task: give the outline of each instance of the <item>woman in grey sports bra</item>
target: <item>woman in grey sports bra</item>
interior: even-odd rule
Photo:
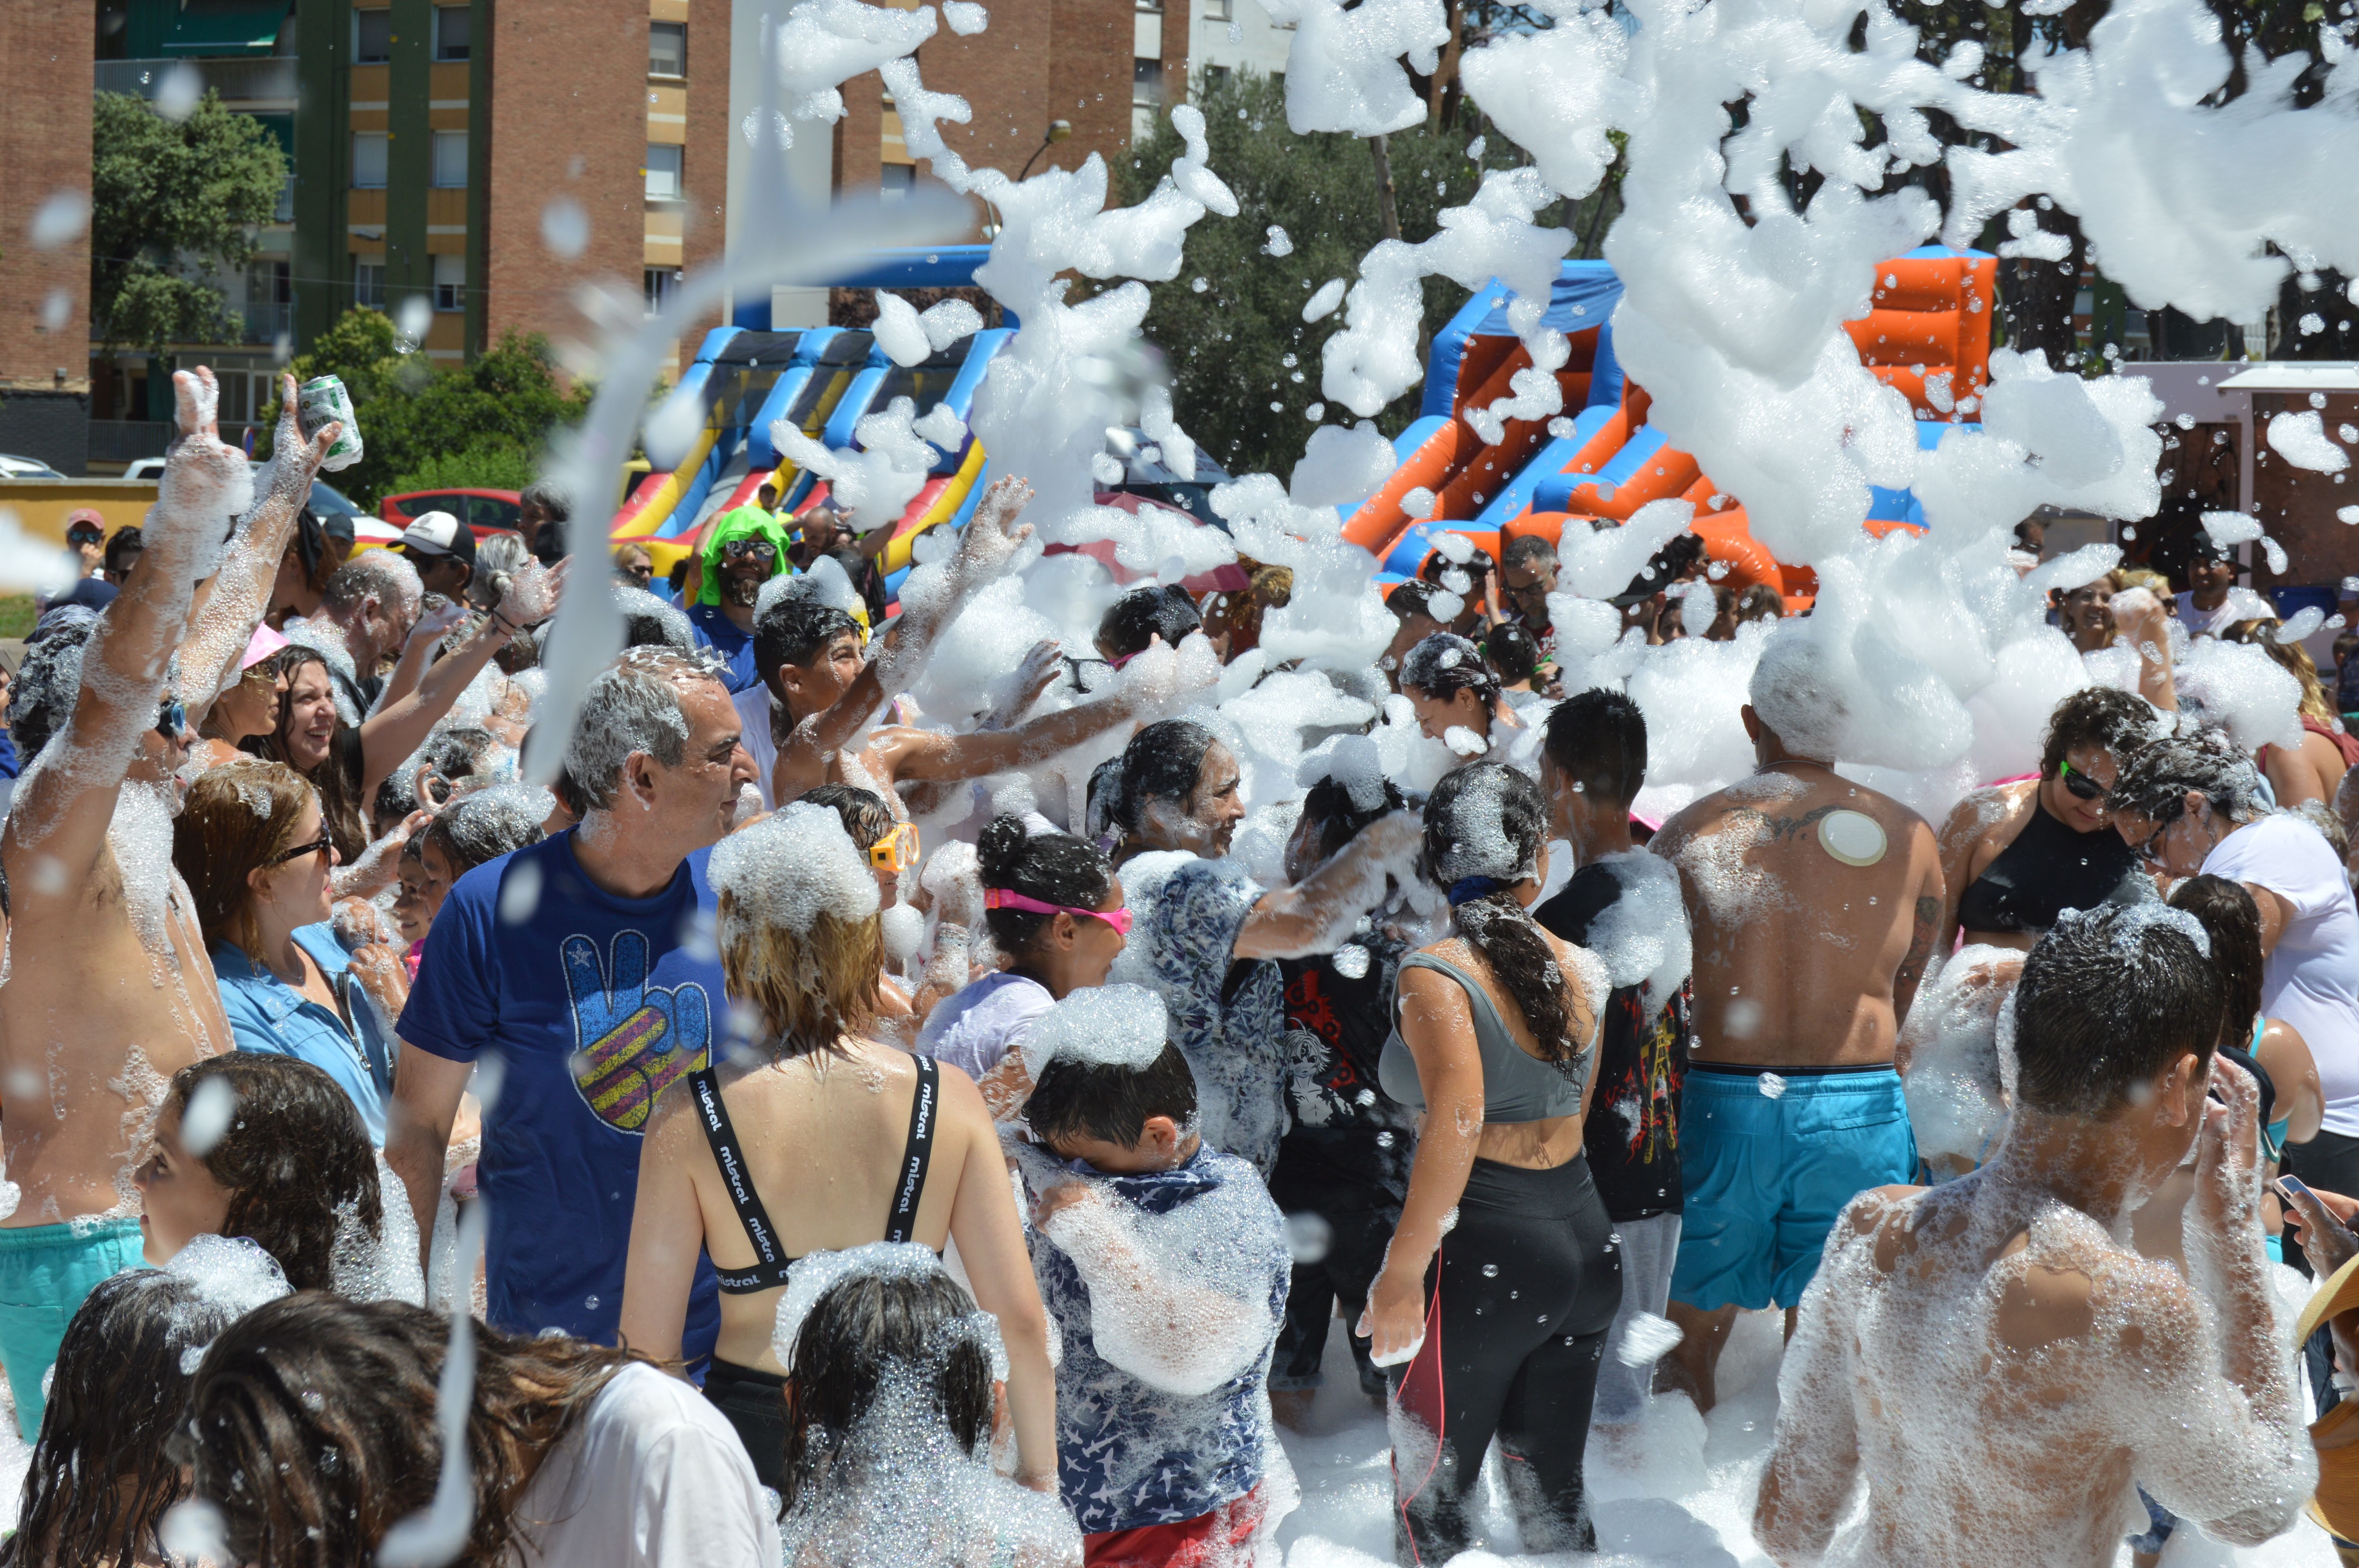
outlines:
[[[708,868],[718,900],[718,937],[728,995],[758,1015],[761,1035],[752,1050],[684,1062],[647,1121],[619,1319],[624,1344],[664,1360],[679,1357],[691,1282],[704,1265],[720,1275],[720,1332],[703,1392],[740,1433],[758,1474],[773,1486],[784,1456],[786,1370],[772,1346],[788,1264],[805,1255],[886,1239],[914,1240],[938,1251],[954,1238],[978,1304],[997,1317],[1009,1358],[1008,1394],[1024,1482],[1051,1491],[1056,1484],[1055,1397],[1043,1310],[993,1122],[978,1089],[958,1067],[911,1055],[874,1037],[883,951],[875,881],[834,809],[799,803],[722,841]]]
[[[1440,1563],[1473,1543],[1470,1501],[1493,1437],[1527,1484],[1512,1488],[1525,1551],[1595,1551],[1581,1474],[1600,1357],[1621,1296],[1620,1261],[1581,1146],[1606,983],[1595,958],[1544,932],[1527,914],[1547,872],[1547,808],[1537,784],[1506,764],[1484,760],[1445,775],[1426,806],[1425,859],[1451,903],[1452,937],[1404,958],[1397,981],[1396,1026],[1378,1064],[1384,1091],[1423,1113],[1407,1201],[1357,1332],[1373,1336],[1375,1360],[1400,1366],[1394,1381],[1397,1560]]]

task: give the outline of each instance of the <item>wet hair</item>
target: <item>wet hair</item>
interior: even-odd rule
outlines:
[[[2251,761],[2223,730],[2207,729],[2190,735],[2177,735],[2151,741],[2121,759],[2116,780],[2105,800],[2110,810],[2144,816],[2158,827],[2168,827],[2185,813],[2185,794],[2191,790],[2209,799],[2214,810],[2238,823],[2251,821],[2265,814],[2258,774]]]
[[[1484,643],[1483,653],[1485,661],[1496,674],[1503,686],[1513,686],[1530,681],[1537,672],[1540,658],[1538,643],[1530,633],[1521,625],[1506,623],[1493,629]]]
[[[783,593],[757,613],[754,632],[755,656],[759,676],[775,701],[792,714],[777,672],[782,665],[808,665],[841,635],[859,635],[859,624],[848,611],[810,593]]]
[[[610,806],[617,797],[622,769],[631,754],[644,752],[667,769],[680,766],[691,728],[682,703],[686,687],[692,682],[719,680],[709,658],[668,648],[646,647],[626,650],[618,661],[593,678],[584,697],[581,715],[563,753],[565,770],[588,811]]]
[[[2202,925],[2210,942],[2212,961],[2222,980],[2222,1012],[2217,1036],[2219,1044],[2243,1049],[2250,1046],[2254,1022],[2262,1009],[2264,961],[2258,910],[2250,892],[2235,881],[2202,873],[2178,882],[2169,895],[2169,904],[2194,916]]]
[[[125,557],[136,557],[144,552],[144,534],[139,525],[126,525],[120,528],[107,540],[103,549],[103,565],[109,572],[127,569],[124,562]]]
[[[415,611],[422,600],[423,589],[415,568],[397,553],[381,548],[359,553],[329,577],[322,589],[321,614],[337,617],[357,607],[366,598],[375,596],[381,604]]]
[[[894,831],[899,822],[883,798],[868,789],[838,784],[825,784],[799,795],[798,802],[828,808],[837,814],[855,849],[865,851]]]
[[[778,921],[747,917],[732,888],[718,892],[717,914],[722,938],[720,957],[729,996],[752,1007],[767,1034],[767,1049],[777,1059],[844,1052],[843,1037],[869,1029],[880,1008],[886,957],[878,912],[850,921],[825,908],[817,912],[808,929],[797,930]]]
[[[302,644],[291,644],[276,654],[277,670],[288,683],[288,699],[281,701],[277,728],[268,735],[255,739],[255,749],[264,759],[286,765],[308,781],[318,792],[328,827],[339,853],[346,864],[353,863],[368,846],[370,837],[360,815],[357,785],[342,762],[343,748],[355,742],[349,725],[339,707],[326,756],[316,769],[307,773],[294,763],[290,740],[295,721],[292,696],[295,683],[305,665],[318,665],[329,685],[331,697],[337,696],[334,672],[322,653]]]
[[[466,780],[487,781],[495,771],[488,766],[501,742],[489,730],[474,725],[447,725],[433,731],[420,749],[420,768],[430,767],[438,777],[453,785]]]
[[[614,600],[625,624],[625,647],[668,646],[686,652],[694,646],[692,626],[683,612],[650,592],[627,584],[616,584],[612,589]]]
[[[1112,660],[1122,660],[1146,650],[1152,636],[1159,635],[1166,645],[1175,648],[1183,638],[1201,627],[1201,617],[1191,597],[1178,584],[1134,589],[1108,608],[1098,625],[1095,640],[1101,652]]]
[[[1643,598],[1665,590],[1702,558],[1704,548],[1701,539],[1692,533],[1683,533],[1675,536],[1651,557],[1644,568],[1631,579],[1619,599]]]
[[[1177,1045],[1168,1040],[1158,1056],[1144,1067],[1096,1062],[1072,1055],[1055,1056],[1043,1067],[1024,1111],[1025,1119],[1038,1139],[1053,1147],[1063,1140],[1082,1135],[1128,1149],[1138,1144],[1149,1118],[1166,1116],[1183,1130],[1191,1127],[1199,1108],[1193,1073]]]
[[[351,1097],[321,1068],[292,1058],[235,1050],[181,1068],[171,1080],[164,1106],[183,1115],[199,1085],[220,1078],[235,1097],[229,1127],[199,1160],[211,1176],[231,1195],[221,1234],[249,1238],[277,1261],[289,1284],[298,1290],[329,1289],[333,1284],[338,1238],[354,1222],[373,1239],[383,1237],[383,1210],[375,1155],[365,1126]]]
[[[397,1302],[360,1303],[307,1291],[258,1307],[220,1334],[196,1370],[178,1450],[193,1470],[195,1493],[221,1509],[232,1560],[282,1568],[342,1568],[372,1561],[388,1528],[432,1501],[442,1460],[436,1400],[451,1328],[445,1315]],[[643,1357],[566,1336],[538,1338],[506,1335],[478,1323],[473,1326],[476,1368],[466,1433],[474,1515],[459,1563],[485,1568],[516,1560],[516,1495],[546,1453],[568,1434],[619,1370]]]
[[[1169,719],[1145,726],[1132,737],[1123,752],[1109,809],[1111,821],[1126,834],[1137,833],[1147,805],[1158,798],[1182,803],[1196,790],[1207,753],[1218,739],[1209,728],[1188,719]],[[1099,783],[1098,775],[1093,774],[1093,786]]]
[[[2184,1052],[2196,1054],[2199,1071],[2207,1066],[2217,1040],[2225,989],[2220,971],[2199,946],[2190,916],[2151,903],[2068,913],[2031,948],[2013,1000],[2017,1102],[2045,1114],[2101,1119],[2119,1108]]]
[[[1545,723],[1542,754],[1560,777],[1577,785],[1591,800],[1627,806],[1645,784],[1649,739],[1639,705],[1624,693],[1605,688],[1590,688],[1569,697],[1550,708]]]
[[[1766,583],[1755,583],[1745,588],[1736,598],[1734,614],[1734,620],[1740,623],[1756,621],[1775,621],[1782,618],[1785,612],[1783,598],[1776,589]]]
[[[397,768],[380,783],[372,803],[372,836],[381,838],[419,808],[413,770]]]
[[[1503,548],[1502,568],[1527,567],[1548,568],[1557,564],[1558,557],[1554,546],[1540,535],[1522,535],[1508,540]]]
[[[1482,653],[1470,639],[1443,631],[1428,636],[1413,646],[1402,658],[1399,680],[1404,692],[1413,690],[1434,699],[1447,701],[1461,690],[1473,690],[1486,715],[1493,711],[1504,690],[1500,678],[1484,662]]]
[[[2347,862],[2350,858],[2351,835],[2348,827],[2329,801],[2313,799],[2290,808],[2289,814],[2299,817],[2311,825],[2324,837],[2334,852],[2339,862]]]
[[[2334,701],[2328,697],[2321,682],[2314,661],[2300,643],[2280,641],[2283,623],[2276,619],[2257,618],[2234,622],[2222,633],[2222,640],[2258,646],[2275,663],[2295,677],[2300,687],[2299,715],[2332,728],[2339,717]]]
[[[2136,694],[2104,686],[2091,686],[2068,695],[2053,710],[2045,739],[2039,770],[2041,778],[2058,777],[2071,750],[2094,746],[2112,754],[2117,764],[2165,728],[2153,706]]]
[[[1828,763],[1834,762],[1850,710],[1843,686],[1829,667],[1829,655],[1810,633],[1807,622],[1781,630],[1767,640],[1748,682],[1747,701],[1762,723],[1792,755]]]
[[[544,839],[546,811],[535,816],[506,786],[462,795],[435,816],[414,843],[432,846],[444,860],[453,881],[483,864]]]
[[[1586,1044],[1572,1037],[1572,1015],[1565,996],[1566,977],[1543,933],[1514,895],[1514,883],[1533,873],[1548,831],[1548,815],[1540,789],[1527,775],[1501,762],[1484,759],[1445,773],[1428,800],[1424,815],[1424,855],[1437,882],[1451,894],[1453,927],[1484,959],[1522,1013],[1545,1059],[1560,1065],[1573,1061]]]
[[[17,1530],[0,1547],[0,1566],[40,1568],[66,1564],[128,1568],[150,1559],[164,1513],[185,1494],[179,1465],[165,1454],[191,1379],[187,1360],[233,1324],[236,1310],[206,1298],[191,1280],[165,1271],[132,1270],[103,1280],[85,1298],[65,1328],[22,1497]]]
[[[478,544],[473,573],[463,591],[466,600],[478,610],[488,611],[504,601],[518,571],[534,557],[521,535],[505,531],[493,534]]]
[[[10,731],[24,762],[28,765],[71,718],[81,689],[82,662],[87,646],[102,623],[100,614],[81,606],[61,606],[44,614],[35,627],[15,680],[8,710]]]
[[[1315,850],[1315,861],[1322,861],[1338,852],[1366,827],[1392,812],[1408,807],[1408,797],[1389,779],[1383,779],[1375,804],[1364,808],[1355,802],[1349,785],[1331,774],[1316,781],[1305,795],[1299,822],[1315,825],[1308,846]]]
[[[820,1293],[797,1333],[786,1393],[788,1422],[779,1488],[782,1514],[820,1502],[824,1493],[863,1484],[853,1469],[858,1456],[850,1440],[882,1400],[918,1400],[920,1414],[940,1424],[962,1452],[976,1459],[990,1433],[995,1403],[992,1357],[981,1335],[962,1330],[978,1316],[972,1296],[944,1272],[895,1273],[853,1272]]]
[[[1091,842],[1066,833],[1030,834],[1019,816],[1001,813],[985,826],[976,842],[981,886],[1017,893],[1044,902],[1084,909],[1096,909],[1113,890],[1114,871],[1105,856]],[[986,909],[985,920],[996,947],[1010,957],[1020,957],[1053,922],[1055,916],[1024,909]]]
[[[1444,575],[1453,568],[1465,573],[1470,582],[1469,598],[1495,568],[1494,559],[1488,551],[1475,546],[1465,561],[1454,561],[1438,548],[1429,555],[1420,567],[1419,578],[1444,586],[1447,590]]]
[[[206,770],[190,782],[181,812],[173,819],[172,861],[188,887],[204,941],[235,946],[255,963],[262,963],[259,931],[250,914],[255,893],[247,878],[295,847],[301,816],[319,797],[312,785],[292,768],[272,761],[242,759]]]
[[[1393,587],[1386,598],[1386,605],[1397,621],[1405,622],[1411,615],[1420,615],[1440,624],[1441,619],[1433,611],[1431,600],[1443,590],[1438,584],[1419,579],[1402,582]]]

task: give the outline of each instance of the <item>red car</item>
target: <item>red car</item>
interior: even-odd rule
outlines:
[[[445,511],[465,521],[479,542],[496,532],[520,532],[520,493],[516,491],[471,488],[465,489],[401,493],[382,498],[379,515],[399,530],[428,512]]]

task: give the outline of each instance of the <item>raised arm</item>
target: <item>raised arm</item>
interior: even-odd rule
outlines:
[[[237,672],[239,660],[266,609],[266,599],[319,468],[342,427],[334,422],[306,440],[299,427],[297,385],[291,375],[282,375],[281,416],[274,437],[272,459],[255,479],[255,503],[238,521],[226,557],[213,579],[180,656],[179,690],[192,728],[201,727],[220,692]]]
[[[2158,708],[2170,712],[2178,709],[2167,613],[2159,599],[2149,590],[2134,588],[2116,596],[2112,604],[2117,633],[2139,654],[2139,693]]]
[[[1404,967],[1399,973],[1397,995],[1398,1029],[1413,1057],[1425,1100],[1406,1199],[1396,1229],[1354,1332],[1373,1338],[1372,1354],[1379,1365],[1409,1360],[1423,1340],[1425,1319],[1424,1277],[1464,1190],[1481,1136],[1484,1108],[1484,1082],[1470,998],[1453,979],[1430,969]]]
[[[1383,900],[1389,866],[1413,853],[1421,839],[1422,827],[1416,815],[1403,810],[1367,826],[1343,849],[1298,884],[1265,894],[1244,924],[1234,946],[1237,959],[1294,957],[1338,946],[1359,918]]]
[[[382,706],[360,728],[364,752],[363,800],[372,799],[378,784],[419,747],[489,662],[514,637],[522,625],[550,613],[561,582],[562,568],[552,573],[529,561],[516,574],[505,600],[459,648],[433,665],[409,696]]]

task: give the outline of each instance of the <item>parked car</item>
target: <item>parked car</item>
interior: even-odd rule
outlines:
[[[38,460],[0,453],[0,479],[64,479],[68,477]]]
[[[441,510],[465,521],[479,541],[496,532],[520,532],[520,492],[508,490],[465,488],[454,490],[412,492],[386,496],[380,503],[381,514],[387,523],[401,529],[424,514]]]
[[[161,457],[150,457],[135,460],[127,465],[122,477],[126,480],[140,480],[152,481],[160,479],[167,460]]]

